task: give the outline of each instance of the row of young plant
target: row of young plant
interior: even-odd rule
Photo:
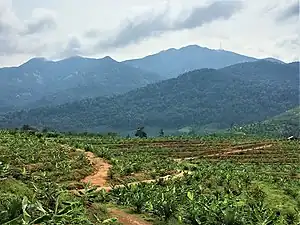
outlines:
[[[160,154],[162,149],[156,148],[150,148],[136,147],[129,150],[125,149],[112,149],[103,147],[100,145],[86,145],[85,148],[86,150],[94,152],[97,156],[108,160],[112,167],[109,172],[110,183],[114,184],[123,183],[127,183],[143,179],[155,179],[159,177],[165,176],[173,173],[180,169],[177,164],[174,160],[166,155]],[[137,174],[141,174],[143,176],[141,178],[133,177]]]
[[[229,159],[232,161],[247,163],[267,163],[265,164],[275,163],[279,165],[284,164],[297,164],[300,160],[300,143],[293,141],[278,141],[272,143],[272,146],[262,149],[252,150],[244,152],[234,153],[236,154],[220,155],[216,155],[209,158],[212,160],[220,160]]]
[[[62,141],[68,142],[79,143],[87,143],[95,145],[100,144],[112,146],[114,145],[122,147],[121,145],[129,145],[136,144],[141,145],[149,143],[174,143],[187,144],[195,142],[202,143],[206,143],[210,145],[220,145],[227,144],[234,145],[245,144],[249,143],[250,144],[255,142],[260,143],[264,141],[271,141],[271,138],[264,138],[256,136],[232,135],[223,135],[219,134],[202,136],[170,136],[151,138],[144,139],[142,138],[125,138],[118,136],[84,136],[80,135],[80,136],[71,134],[67,135],[62,133],[58,138]]]
[[[49,142],[44,138],[31,135],[27,133],[0,131],[0,224],[12,225],[25,224],[102,224],[107,215],[99,210],[98,221],[94,215],[89,216],[89,211],[87,206],[89,203],[86,199],[76,197],[68,191],[66,187],[68,182],[81,179],[92,171],[88,161],[82,153],[76,153],[53,142]]]
[[[111,183],[138,181],[138,178],[130,176],[137,173],[143,173],[143,179],[151,179],[170,174],[177,170],[181,169],[173,159],[176,158],[182,158],[192,156],[201,156],[212,152],[217,153],[224,151],[233,147],[236,148],[244,148],[272,143],[273,144],[272,148],[281,154],[279,159],[282,161],[294,163],[296,161],[290,161],[295,158],[288,156],[299,156],[299,150],[295,150],[298,146],[293,142],[287,142],[271,140],[256,140],[244,138],[241,140],[237,140],[234,138],[228,140],[208,137],[197,140],[195,138],[182,143],[188,144],[186,145],[196,142],[201,144],[199,146],[195,146],[193,150],[189,148],[185,147],[176,148],[168,147],[159,148],[150,144],[146,145],[138,146],[139,140],[131,140],[131,143],[138,143],[129,147],[118,146],[122,141],[117,139],[113,140],[109,143],[106,139],[100,138],[93,138],[93,144],[91,144],[89,139],[78,142],[78,137],[69,137],[60,140],[61,142],[66,143],[75,147],[94,152],[98,156],[107,159],[113,166],[110,171],[110,175]],[[255,163],[267,160],[271,160],[271,162],[275,162],[277,158],[263,157],[256,155],[250,158],[245,158],[248,153],[246,152],[240,155],[236,156],[227,155],[233,161],[239,161]],[[140,141],[146,143],[164,143],[162,139],[158,140],[152,140],[152,142]],[[210,158],[216,161],[225,159],[220,156],[210,157]],[[166,143],[171,143],[180,144],[179,139],[176,139],[171,142],[166,139]],[[220,148],[224,148],[226,150],[217,150]],[[259,151],[265,151],[264,149]]]
[[[282,178],[278,178],[263,174],[257,174],[253,166],[251,170],[246,167],[242,166],[237,170],[237,165],[227,162],[217,164],[203,163],[190,175],[186,174],[183,178],[165,181],[159,181],[154,184],[141,184],[124,188],[117,188],[112,190],[110,194],[102,194],[101,202],[110,201],[116,204],[132,207],[136,213],[147,213],[161,220],[162,224],[167,224],[170,220],[174,225],[174,219],[179,224],[237,224],[241,225],[246,224],[299,224],[300,220],[300,183],[296,180],[289,180]],[[280,199],[272,201],[276,197]]]
[[[160,218],[164,218],[163,224],[173,219],[184,224],[256,224],[260,223],[271,224],[293,224],[297,219],[299,207],[299,182],[284,177],[261,173],[264,169],[276,173],[294,168],[296,175],[300,168],[296,164],[292,167],[284,166],[276,169],[267,165],[257,165],[249,167],[232,163],[213,164],[200,161],[200,165],[192,165],[186,164],[178,165],[167,157],[161,157],[163,151],[167,152],[173,150],[154,148],[135,148],[130,150],[112,149],[103,146],[104,142],[117,143],[121,141],[114,139],[92,138],[98,145],[89,145],[89,139],[68,137],[60,139],[60,144],[56,144],[56,140],[48,137],[19,133],[11,134],[7,132],[1,132],[0,139],[1,158],[0,175],[1,182],[0,189],[0,203],[1,223],[12,224],[31,224],[39,222],[46,224],[100,224],[105,220],[94,214],[90,219],[86,206],[92,202],[112,202],[116,204],[134,207],[137,212],[145,212]],[[82,155],[60,146],[70,142],[73,146],[95,152],[99,156],[109,159],[113,163],[112,179],[121,177],[140,172],[152,174],[156,177],[178,168],[195,171],[194,175],[187,175],[181,180],[164,182],[160,181],[157,185],[141,184],[136,187],[131,187],[120,189],[114,189],[110,194],[89,192],[81,198],[77,198],[67,192],[65,186],[57,183],[63,181],[78,180],[90,171],[87,159]],[[271,197],[276,196],[272,192],[279,192],[283,199],[280,204],[285,205],[284,200],[290,206],[281,208],[270,200],[270,190],[264,188],[272,185]],[[216,145],[225,140],[210,137],[204,141],[209,145]],[[287,151],[299,152],[298,144],[287,143]],[[264,215],[270,215],[270,221],[263,217],[250,220],[253,212]],[[250,140],[244,139],[240,140],[232,139],[229,144],[241,144]],[[262,203],[263,208],[258,205],[251,206],[252,199],[255,204],[259,199],[263,199]],[[111,219],[106,223],[114,223]],[[261,194],[262,198],[256,199]]]

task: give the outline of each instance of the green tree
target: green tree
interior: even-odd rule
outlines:
[[[136,132],[135,135],[137,137],[143,138],[147,138],[147,134],[146,133],[143,129],[145,128],[143,127],[139,127]]]
[[[164,136],[164,130],[162,129],[160,129],[159,136],[162,137]]]

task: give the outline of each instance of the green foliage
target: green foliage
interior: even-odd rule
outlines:
[[[84,157],[83,153],[79,153],[55,143],[43,137],[29,134],[31,133],[0,131],[0,148],[1,152],[0,159],[0,224],[64,224],[102,224],[102,222],[97,223],[93,223],[86,208],[86,202],[81,199],[76,198],[65,189],[62,184],[71,181],[79,180],[84,177],[92,171],[89,164],[88,160]],[[103,217],[101,221],[107,218]]]
[[[297,107],[277,116],[271,118],[262,122],[256,123],[251,124],[240,127],[237,127],[233,128],[233,131],[237,131],[246,133],[247,134],[252,134],[269,136],[282,137],[287,137],[291,136],[300,137],[300,107]]]
[[[149,127],[163,127],[167,129],[178,129],[188,126],[196,126],[200,127],[212,124],[217,124],[219,129],[228,128],[232,124],[246,124],[264,120],[270,116],[274,116],[299,105],[299,67],[289,64],[281,64],[264,61],[238,64],[220,70],[205,69],[188,72],[176,78],[145,86],[127,93],[109,98],[94,98],[61,105],[54,107],[46,107],[6,114],[0,121],[0,127],[15,127],[25,123],[42,126],[49,126],[58,130],[79,131],[92,129],[101,131],[116,130],[126,130],[133,129],[140,124]]]
[[[143,129],[145,128],[143,127],[139,128],[138,128],[135,134],[136,137],[143,138],[147,138],[147,134],[146,133]]]
[[[111,195],[116,204],[121,204],[131,206],[135,208],[137,212],[146,212],[157,216],[157,218],[168,220],[172,218],[176,218],[184,224],[284,224],[297,224],[299,217],[296,211],[300,209],[293,202],[292,198],[282,194],[284,201],[271,202],[267,199],[273,196],[263,191],[261,187],[246,182],[250,174],[251,183],[258,179],[269,180],[267,176],[256,178],[255,168],[230,164],[226,162],[212,165],[206,164],[198,165],[197,171],[192,175],[188,175],[180,180],[168,181],[160,185],[157,183],[153,185],[149,185],[141,184],[131,188],[117,188],[112,191]],[[292,203],[292,207],[289,211],[280,207]],[[299,185],[296,181],[288,181],[292,185]]]
[[[167,137],[143,139],[109,139],[101,137],[94,137],[84,138],[76,136],[68,136],[65,140],[71,145],[79,142],[83,145],[87,144],[91,145],[89,149],[99,156],[109,160],[112,165],[109,176],[114,188],[109,193],[99,192],[96,202],[113,204],[130,208],[135,212],[150,215],[159,224],[235,224],[239,225],[248,224],[295,224],[299,223],[300,195],[300,188],[298,178],[300,171],[298,164],[299,158],[299,143],[259,137],[226,134],[222,135],[211,135],[203,137]],[[216,155],[226,151],[251,149],[247,152],[237,153],[228,156]],[[132,182],[152,178],[156,178],[156,182],[128,184]],[[250,150],[254,147],[273,144],[261,150]],[[186,157],[196,157],[193,159],[176,162],[172,159],[182,159]],[[159,179],[168,174],[173,174],[173,179]],[[185,172],[181,178],[174,175],[181,171]],[[122,187],[114,186],[118,184],[126,184]]]
[[[159,134],[160,137],[163,137],[164,135],[164,130],[162,129],[160,129]]]
[[[300,216],[299,149],[299,143],[275,139],[227,134],[198,137],[166,137],[139,139],[95,135],[63,134],[58,137],[40,137],[17,131],[0,131],[0,182],[0,223],[27,224],[117,224],[117,219],[109,217],[106,208],[115,205],[130,209],[135,213],[145,214],[158,224],[180,224],[184,225],[215,224],[228,224],[245,225],[267,224],[282,225],[299,224]],[[79,180],[92,172],[88,161],[82,152],[73,150],[73,148],[81,148],[107,160],[112,165],[109,175],[112,191],[98,190],[88,184],[84,185],[80,184]],[[79,196],[75,196],[66,189],[71,186],[68,181],[77,181],[84,189]],[[157,179],[147,183],[130,183],[152,178]]]

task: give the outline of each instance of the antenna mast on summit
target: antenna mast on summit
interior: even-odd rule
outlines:
[[[223,50],[222,47],[222,42],[220,42],[220,46],[219,50]]]

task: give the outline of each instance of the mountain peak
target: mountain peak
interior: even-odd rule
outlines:
[[[207,49],[205,48],[204,48],[198,45],[189,45],[187,46],[182,47],[178,48],[170,48],[162,51],[156,54],[158,54],[164,52],[173,52],[185,50],[192,50]]]
[[[65,58],[61,60],[56,61],[59,62],[61,63],[64,62],[80,61],[79,60],[87,59],[83,57],[78,55],[74,55],[76,56],[70,56],[72,57]]]
[[[189,45],[179,48],[179,50],[184,49],[195,49],[204,48],[199,46],[200,45],[192,44],[194,45]]]
[[[106,56],[101,59],[106,60],[111,60],[115,61],[112,57],[108,56]]]
[[[28,61],[23,64],[24,66],[24,64],[35,63],[44,62],[48,61],[46,58],[42,57],[34,57],[36,58],[32,58],[28,60]]]
[[[74,130],[78,131],[90,129],[102,129],[129,130],[141,123],[146,126],[153,127],[163,127],[167,129],[176,129],[193,125],[201,127],[215,124],[219,129],[228,128],[232,123],[239,124],[251,123],[255,121],[260,121],[285,111],[292,107],[296,107],[299,103],[297,75],[299,71],[295,66],[262,61],[256,61],[217,70],[209,69],[203,69],[192,71],[178,77],[142,87],[111,98],[94,98],[89,101],[77,101],[52,108],[42,108],[11,114],[0,122],[0,126],[19,126],[24,123],[33,125],[50,126],[60,130]],[[260,64],[267,64],[272,66],[253,66],[253,63]],[[120,71],[121,79],[123,74],[131,74],[131,70],[126,72]],[[113,84],[107,88],[110,89],[117,85]],[[146,117],[140,112],[148,112]],[[78,95],[82,96],[82,88]],[[96,88],[97,93],[102,88]],[[133,77],[128,83],[132,83]],[[119,84],[123,84],[123,78]]]
[[[277,63],[284,64],[286,63],[278,59],[270,57],[267,58],[263,58],[262,60],[264,60]]]
[[[51,62],[46,59],[47,58],[41,57],[37,57],[33,58],[29,60],[21,65],[19,66],[21,67],[25,67],[23,66],[28,67],[29,65],[29,67],[33,66],[34,67],[38,65],[44,65],[44,63],[49,62]]]
[[[84,57],[77,55],[75,55],[68,58],[69,59],[83,59]]]
[[[222,50],[211,49],[197,45],[187,45],[189,46],[182,47],[178,49],[171,48],[143,58],[124,61],[127,64],[136,68],[140,68],[147,71],[156,73],[161,75],[167,78],[172,78],[176,77],[180,74],[190,71],[203,68],[208,68],[219,69],[227,66],[232,65],[243,62],[248,62],[258,60],[255,58],[228,51]]]

